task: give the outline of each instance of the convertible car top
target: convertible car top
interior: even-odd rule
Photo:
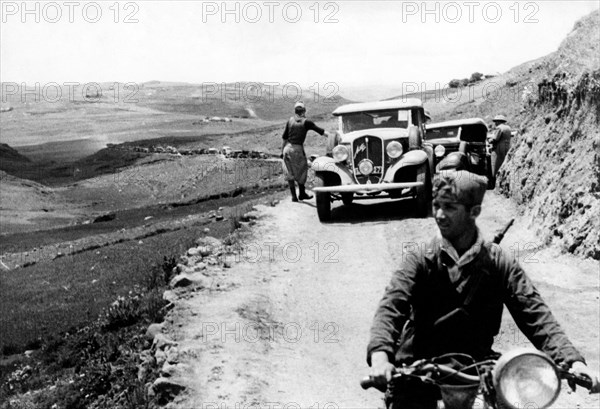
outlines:
[[[403,109],[418,108],[422,107],[422,103],[420,99],[412,98],[401,98],[403,99],[398,99],[379,101],[374,102],[354,103],[341,106],[334,110],[333,115],[338,116],[344,114],[371,111],[375,111],[397,109]]]

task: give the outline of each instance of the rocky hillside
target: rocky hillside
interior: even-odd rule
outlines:
[[[519,129],[519,136],[515,137],[509,155],[498,180],[498,187],[501,192],[514,198],[532,218],[532,226],[538,229],[541,238],[545,243],[557,242],[565,251],[600,260],[599,216],[600,212],[600,71],[599,53],[600,12],[596,11],[578,22],[556,52],[535,62],[518,67],[508,76],[506,88],[520,89],[518,93],[510,92],[506,94],[521,97],[505,105],[516,116],[511,124]],[[496,105],[495,113],[503,110]]]
[[[456,118],[480,117],[490,122],[494,115],[503,114],[508,117],[510,126],[519,132],[512,140],[511,148],[497,181],[497,187],[502,194],[512,197],[530,217],[532,229],[536,229],[543,244],[558,244],[563,250],[586,257],[600,259],[599,231],[600,197],[600,13],[598,10],[579,20],[556,51],[542,58],[524,63],[497,77],[476,84],[469,90],[456,91],[448,97],[453,101],[433,100],[425,102],[437,121]]]

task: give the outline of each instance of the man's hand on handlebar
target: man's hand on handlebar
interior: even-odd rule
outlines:
[[[377,351],[372,354],[371,359],[371,367],[370,376],[373,382],[377,388],[385,390],[388,384],[392,379],[393,374],[395,369],[394,365],[390,363],[386,352],[381,351]]]
[[[581,376],[583,375],[588,377],[592,382],[592,386],[589,393],[600,393],[600,383],[597,374],[588,367],[583,362],[577,361],[572,364],[570,372],[576,375]]]

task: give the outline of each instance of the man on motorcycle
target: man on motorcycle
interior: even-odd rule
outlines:
[[[571,366],[572,372],[588,375],[593,382],[593,392],[600,389],[597,377],[586,367],[584,359],[568,339],[535,287],[517,262],[503,253],[499,246],[484,241],[475,222],[481,211],[481,205],[486,189],[486,179],[466,171],[443,171],[434,181],[433,194],[433,212],[441,234],[431,241],[425,251],[409,253],[393,276],[377,309],[372,327],[367,359],[374,382],[379,386],[386,385],[392,378],[394,366],[448,353],[465,353],[479,361],[493,354],[492,343],[500,328],[503,305],[507,307],[519,328],[537,348],[545,352],[558,363],[563,362]],[[404,378],[386,395],[387,406],[393,408],[436,408],[439,391],[436,386]]]

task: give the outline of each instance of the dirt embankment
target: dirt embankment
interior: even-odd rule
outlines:
[[[518,140],[501,172],[498,182],[500,191],[511,196],[531,214],[533,221],[543,233],[542,241],[558,243],[565,251],[600,260],[600,241],[598,219],[600,212],[600,136],[598,111],[600,107],[600,70],[582,75],[573,88],[566,84],[557,85],[557,91],[552,90],[550,96],[542,94],[531,114],[521,123],[527,130]],[[560,90],[564,90],[564,96],[555,97]]]
[[[513,80],[522,84],[526,81],[532,85],[521,94],[520,136],[513,139],[513,146],[499,177],[498,184],[501,192],[512,197],[532,216],[533,224],[540,230],[543,242],[555,242],[565,251],[600,260],[600,242],[598,218],[600,207],[600,65],[598,57],[600,21],[600,12],[597,11],[578,22],[556,52],[532,66],[527,74]]]
[[[537,231],[539,240],[544,244],[556,244],[564,251],[595,259],[600,259],[600,243],[598,217],[600,206],[600,11],[596,11],[577,22],[556,52],[535,60],[524,63],[499,76],[474,85],[472,89],[462,89],[462,98],[457,98],[454,104],[437,104],[426,100],[425,105],[433,112],[436,120],[472,117],[480,117],[489,122],[496,114],[505,114],[510,126],[519,133],[511,140],[511,147],[496,184],[501,193],[512,198],[528,217],[530,228]]]

